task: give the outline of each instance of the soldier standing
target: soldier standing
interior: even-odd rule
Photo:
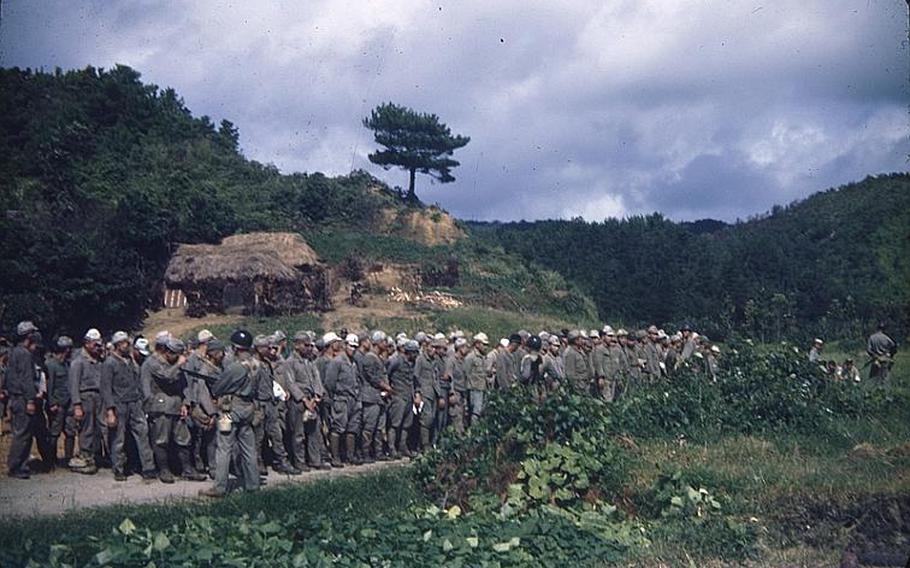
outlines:
[[[414,398],[415,385],[414,366],[419,350],[418,342],[411,340],[403,340],[402,351],[390,357],[388,363],[388,372],[389,382],[392,389],[389,403],[388,416],[388,432],[387,441],[391,457],[395,459],[402,455],[408,457],[413,456],[408,447],[408,432],[412,426],[413,416],[411,411]]]
[[[349,333],[343,342],[335,333],[323,339],[334,355],[327,364],[324,384],[332,399],[332,408],[330,434],[330,448],[333,467],[343,467],[341,452],[341,441],[344,436],[347,461],[353,465],[359,465],[360,461],[356,454],[356,437],[359,431],[359,418],[356,414],[359,392],[359,385],[352,356],[359,344],[358,336]]]
[[[885,326],[884,322],[880,322],[875,333],[870,336],[867,342],[867,352],[870,358],[870,369],[869,378],[879,380],[883,384],[887,384],[897,349],[896,342],[885,333]]]
[[[220,375],[211,388],[212,395],[216,397],[220,414],[218,420],[214,480],[214,484],[211,488],[200,491],[201,495],[211,497],[221,497],[227,494],[229,473],[231,461],[237,456],[237,469],[243,485],[247,491],[259,490],[260,484],[256,461],[255,438],[252,428],[254,405],[255,378],[259,371],[258,362],[251,354],[252,336],[246,330],[236,330],[230,337],[235,355],[232,362]]]
[[[454,340],[454,352],[446,358],[445,374],[450,377],[452,387],[449,394],[448,403],[448,420],[458,435],[463,434],[465,427],[465,405],[467,386],[464,365],[465,358],[470,348],[466,339],[459,337]]]
[[[193,441],[193,449],[198,471],[207,471],[213,478],[215,465],[217,436],[215,427],[218,414],[218,410],[214,399],[211,393],[209,385],[215,382],[223,369],[226,349],[224,343],[211,337],[206,343],[205,353],[194,362],[188,361],[184,368],[195,367],[194,371],[200,375],[204,375],[207,379],[200,377],[188,377],[193,392],[191,416],[197,428],[196,437]]]
[[[384,359],[386,355],[386,341],[387,337],[384,332],[377,330],[372,333],[370,337],[361,342],[360,348],[361,356],[358,363],[358,369],[361,375],[360,397],[362,405],[362,435],[361,446],[364,458],[368,463],[380,459],[385,459],[383,451],[383,436],[380,427],[380,419],[386,410],[386,403],[391,387],[388,383]]]
[[[482,414],[488,383],[492,368],[487,362],[486,351],[489,344],[488,336],[481,332],[473,336],[473,344],[471,352],[465,358],[464,366],[468,399],[468,409],[470,417],[470,424],[475,424]]]
[[[297,475],[302,472],[289,464],[287,451],[284,445],[284,439],[281,408],[287,395],[279,382],[277,390],[273,363],[277,356],[277,345],[272,336],[259,335],[254,338],[253,345],[259,362],[255,397],[260,418],[253,423],[258,455],[257,462],[261,476],[268,475],[264,455],[266,441],[270,444],[273,461],[273,468],[276,472],[288,475]]]
[[[33,439],[38,431],[38,417],[36,371],[33,356],[40,343],[41,337],[37,327],[30,321],[20,322],[17,328],[18,342],[10,354],[5,377],[4,387],[8,397],[11,420],[12,439],[8,456],[8,476],[28,480],[30,473],[27,464]]]
[[[155,479],[155,467],[153,455],[149,443],[148,425],[142,403],[142,396],[139,377],[139,367],[130,355],[131,343],[128,334],[119,330],[112,336],[113,350],[101,365],[101,400],[108,428],[113,430],[111,449],[112,467],[116,481],[125,481],[127,477],[125,469],[127,460],[125,450],[125,442],[128,431],[132,436],[137,447],[144,479]]]
[[[312,360],[313,350],[313,337],[309,332],[301,331],[294,335],[294,352],[287,360],[281,371],[288,376],[289,381],[295,383],[304,396],[300,400],[293,400],[289,406],[289,422],[292,426],[292,451],[295,468],[302,469],[308,466],[319,469],[329,469],[331,466],[323,462],[325,446],[320,426],[319,403],[326,393],[315,364]]]
[[[189,415],[190,387],[181,368],[186,363],[185,344],[178,339],[169,337],[165,340],[162,336],[156,343],[164,341],[164,345],[144,361],[140,371],[140,376],[145,408],[149,421],[153,454],[158,468],[158,479],[164,483],[174,483],[175,479],[169,464],[169,450],[173,445],[182,471],[181,476],[184,480],[203,481],[206,477],[193,469],[190,456],[190,448],[191,437],[187,421]]]
[[[579,393],[588,393],[591,386],[590,370],[581,346],[583,339],[579,331],[573,330],[568,333],[568,339],[569,345],[566,349],[563,357],[565,365],[566,382]]]
[[[76,432],[76,422],[73,416],[69,388],[69,358],[73,344],[72,339],[66,336],[60,336],[54,346],[53,351],[48,358],[45,366],[47,371],[48,382],[49,446],[56,461],[56,453],[60,435],[64,434],[64,456],[59,465],[66,466],[73,456]]]
[[[71,468],[80,473],[93,475],[98,469],[94,459],[101,449],[102,404],[100,392],[101,362],[100,358],[103,350],[100,331],[91,328],[85,335],[83,348],[71,363],[69,371],[70,394],[72,401],[74,417],[79,427],[79,456],[70,461]]]
[[[414,405],[418,412],[420,449],[425,452],[430,446],[435,417],[438,368],[435,363],[435,349],[428,338],[424,336],[422,348],[415,361],[414,370],[416,389],[414,397]]]

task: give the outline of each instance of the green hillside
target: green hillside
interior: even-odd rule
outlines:
[[[446,288],[470,303],[525,312],[543,312],[576,320],[595,317],[594,305],[557,274],[525,265],[517,256],[489,244],[465,240],[427,245],[394,232],[377,236],[373,230],[406,211],[398,194],[363,171],[332,178],[319,173],[283,175],[274,167],[246,159],[238,149],[239,131],[227,120],[216,126],[207,116],[194,117],[175,91],[142,83],[137,72],[121,65],[111,70],[93,69],[49,73],[0,68],[0,200],[6,213],[0,220],[0,291],[0,320],[6,327],[23,318],[35,319],[44,329],[79,332],[88,324],[106,329],[138,325],[147,309],[159,305],[162,273],[176,243],[216,242],[232,233],[262,230],[301,231],[328,263],[348,259],[410,263],[427,273],[455,258],[461,276]]]
[[[721,337],[737,329],[769,341],[791,336],[859,337],[865,334],[877,319],[887,320],[901,336],[906,334],[910,312],[910,175],[904,173],[870,177],[861,182],[822,192],[754,219],[731,225],[716,222],[676,223],[657,215],[590,223],[578,220],[507,223],[471,223],[473,233],[560,273],[592,295],[602,318],[636,322],[679,323],[688,320]],[[566,255],[564,251],[583,246],[584,255]]]

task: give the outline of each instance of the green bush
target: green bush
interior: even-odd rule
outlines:
[[[853,383],[831,381],[817,364],[809,363],[804,356],[785,346],[764,349],[742,343],[729,345],[721,359],[716,380],[712,380],[698,364],[684,367],[669,380],[636,386],[635,390],[621,399],[616,412],[620,429],[633,435],[648,436],[704,436],[732,432],[749,434],[780,429],[799,432],[817,432],[835,429],[838,419],[859,415],[877,406],[878,394]]]

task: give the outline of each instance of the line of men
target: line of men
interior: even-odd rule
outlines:
[[[153,343],[118,330],[106,345],[99,330],[89,329],[78,348],[68,336],[58,337],[46,357],[40,361],[41,333],[30,321],[17,326],[17,344],[8,354],[0,392],[10,408],[13,439],[8,458],[8,474],[26,479],[31,473],[26,462],[35,439],[45,471],[56,467],[59,437],[64,436],[63,463],[77,473],[96,474],[99,464],[109,463],[117,480],[125,480],[132,470],[147,479],[172,484],[177,476],[190,481],[215,480],[213,488],[202,492],[214,496],[226,494],[231,470],[247,490],[260,486],[269,464],[277,472],[293,476],[305,471],[411,456],[433,445],[448,428],[459,433],[482,415],[487,389],[505,389],[519,382],[531,385],[539,399],[563,385],[610,400],[639,383],[670,375],[689,358],[711,375],[716,371],[717,348],[687,327],[671,337],[654,326],[631,334],[605,326],[602,331],[518,332],[492,346],[484,332],[469,338],[462,332],[389,336],[381,330],[361,334],[297,332],[289,341],[284,332],[255,336],[237,329],[226,344],[205,329],[197,335],[192,349],[166,331],[157,334]]]

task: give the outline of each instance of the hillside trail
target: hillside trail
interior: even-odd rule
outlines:
[[[102,468],[97,475],[83,475],[63,469],[58,469],[51,473],[33,475],[29,480],[20,480],[0,476],[0,519],[59,515],[67,512],[89,508],[141,504],[162,504],[194,499],[205,499],[197,495],[198,490],[212,486],[212,481],[196,482],[178,480],[173,484],[164,484],[158,481],[146,482],[138,475],[133,475],[123,482],[115,481],[111,470]],[[283,475],[270,470],[264,490],[323,480],[358,476],[393,467],[402,467],[408,461],[398,460],[330,470],[317,470],[306,472],[298,476]]]

